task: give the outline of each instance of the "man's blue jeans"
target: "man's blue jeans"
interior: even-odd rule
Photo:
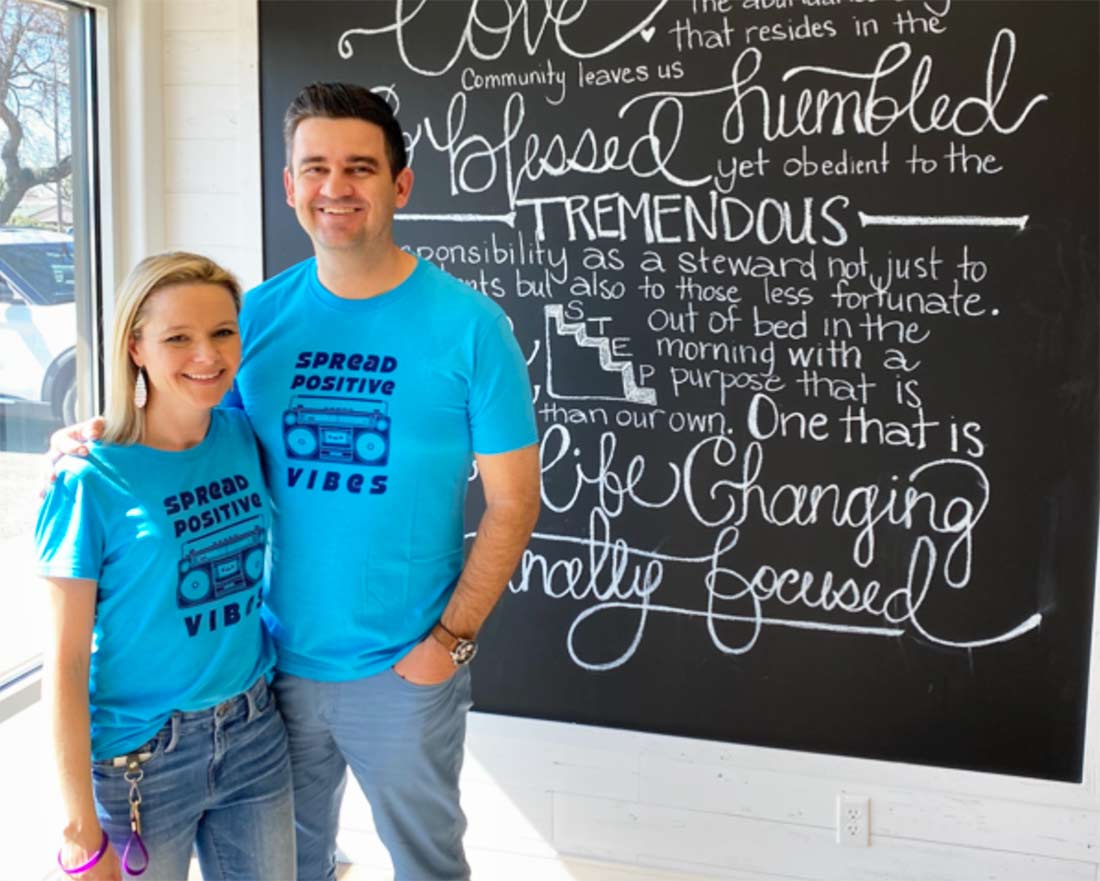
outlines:
[[[332,881],[335,877],[335,847],[339,810],[349,766],[371,805],[375,826],[393,861],[396,881],[456,881],[470,877],[462,843],[466,820],[459,803],[458,781],[463,757],[466,715],[471,705],[469,669],[461,667],[447,682],[434,686],[420,686],[407,682],[390,669],[369,677],[345,682],[320,682],[278,673],[273,685],[288,727],[294,783],[299,881]]]
[[[285,726],[263,677],[248,691],[204,712],[175,712],[153,740],[136,751],[153,753],[142,765],[143,777],[140,782],[142,834],[151,862],[141,881],[178,881],[187,877],[192,850],[196,848],[204,879],[281,881],[294,878],[293,803]],[[129,785],[124,779],[125,767],[115,767],[110,760],[93,763],[93,783],[98,816],[120,858],[129,838]]]

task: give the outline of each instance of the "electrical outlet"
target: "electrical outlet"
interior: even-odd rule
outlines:
[[[870,810],[869,797],[842,793],[837,796],[836,842],[842,846],[849,847],[867,847],[870,843]]]

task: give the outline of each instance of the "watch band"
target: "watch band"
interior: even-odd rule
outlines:
[[[432,637],[446,649],[456,667],[460,667],[469,663],[476,655],[478,646],[475,640],[458,636],[451,631],[441,622],[437,622],[430,632]]]
[[[452,632],[440,621],[435,624],[431,631],[431,635],[446,648],[449,652],[453,652],[461,638]]]

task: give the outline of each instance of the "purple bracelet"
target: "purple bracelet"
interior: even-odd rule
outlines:
[[[106,852],[109,845],[109,836],[104,829],[100,846],[97,852],[84,864],[70,869],[65,867],[62,861],[61,854],[61,850],[58,851],[57,858],[57,862],[62,871],[67,875],[72,876],[84,873],[92,868],[99,862]]]

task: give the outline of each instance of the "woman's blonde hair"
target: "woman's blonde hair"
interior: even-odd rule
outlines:
[[[106,425],[103,439],[109,443],[129,444],[139,442],[143,435],[145,413],[134,405],[134,391],[138,370],[129,353],[129,341],[139,339],[147,317],[146,305],[151,295],[165,288],[183,284],[211,284],[223,286],[231,295],[238,314],[240,309],[241,287],[234,275],[206,257],[188,252],[171,252],[148,257],[135,266],[123,284],[117,296],[110,352]]]

